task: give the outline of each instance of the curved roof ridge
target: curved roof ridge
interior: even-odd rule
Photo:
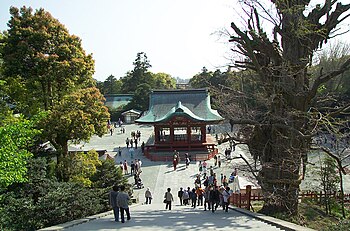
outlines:
[[[167,121],[174,117],[175,116],[182,116],[189,117],[194,120],[201,121],[205,121],[205,119],[196,115],[189,109],[185,106],[181,104],[181,101],[177,101],[179,102],[173,107],[162,117],[158,119],[158,122],[162,122]]]

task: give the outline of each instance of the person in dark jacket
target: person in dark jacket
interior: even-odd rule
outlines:
[[[180,189],[178,192],[178,196],[180,201],[180,205],[183,205],[183,200],[182,199],[183,195],[184,191],[183,193],[183,189],[181,186]]]
[[[112,190],[109,194],[109,201],[112,208],[113,208],[114,218],[116,222],[119,222],[119,208],[117,202],[117,198],[119,191],[119,186],[115,185]]]
[[[214,212],[217,208],[220,201],[220,193],[217,188],[216,186],[216,188],[214,187],[211,191],[210,189],[209,197],[209,201],[211,206],[212,212],[213,214]]]
[[[191,196],[192,206],[194,208],[196,208],[197,198],[196,190],[193,188],[191,192]]]

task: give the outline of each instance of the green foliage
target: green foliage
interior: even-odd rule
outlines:
[[[339,204],[336,204],[338,208],[339,212],[331,215],[327,215],[323,210],[318,200],[312,199],[303,199],[300,204],[299,209],[299,216],[291,218],[286,216],[282,217],[278,217],[288,221],[293,222],[300,225],[317,230],[349,230],[349,225],[348,219],[342,219],[341,209]]]
[[[125,107],[128,105],[124,105],[123,107],[116,108],[112,108],[108,107],[108,111],[110,114],[110,120],[113,121],[118,121],[119,118],[121,118],[123,110],[124,111],[125,111]]]
[[[346,219],[342,220],[336,224],[335,224],[332,225],[325,230],[329,231],[333,231],[346,230],[350,230],[350,221],[349,219]]]
[[[96,81],[96,85],[97,87],[103,95],[110,94],[121,94],[122,90],[121,91],[122,86],[122,82],[112,75],[110,75],[104,82]]]
[[[176,80],[168,74],[164,73],[153,73],[147,70],[151,67],[148,59],[146,54],[142,52],[137,54],[136,59],[133,64],[134,64],[134,69],[128,73],[125,77],[121,78],[122,88],[122,93],[133,93],[133,100],[127,105],[122,109],[125,110],[134,109],[143,110],[147,110],[149,101],[149,94],[152,89],[174,89],[176,86]]]
[[[144,111],[148,109],[149,105],[149,95],[152,89],[150,85],[146,83],[144,83],[139,85],[135,92],[132,101],[123,108],[127,110],[132,109],[136,109]]]
[[[86,187],[90,187],[92,183],[89,178],[96,173],[98,165],[99,166],[101,166],[101,162],[98,158],[98,154],[95,150],[91,150],[86,153],[82,152],[70,153],[64,161],[67,164],[64,164],[65,170],[70,182],[73,182],[81,185]]]
[[[49,179],[47,174],[48,172],[47,161],[43,158],[38,158],[30,161],[28,165],[28,182],[20,184],[14,184],[9,187],[7,191],[3,192],[0,198],[0,230],[33,230],[58,224],[85,217],[106,211],[110,209],[108,202],[108,197],[109,187],[101,188],[91,188],[81,187],[81,185],[70,182],[58,182],[54,179]],[[116,180],[121,180],[115,174],[110,175],[106,174],[102,176],[110,177]]]
[[[325,192],[329,193],[337,191],[339,182],[340,181],[339,176],[337,173],[337,165],[335,160],[328,156],[326,156],[322,162],[322,164],[320,170],[320,178],[321,186],[323,187],[324,191]]]
[[[78,219],[106,211],[108,208],[108,189],[92,189],[82,188],[78,185],[73,183],[57,182],[48,182],[47,187],[44,194],[38,198],[37,203],[32,196],[23,191],[18,194],[18,192],[10,192],[2,195],[0,202],[2,208],[0,211],[0,227],[3,231],[6,227],[8,230],[36,230],[45,227],[63,223],[73,220]]]
[[[51,128],[44,131],[45,134],[58,151],[64,152],[60,154],[67,154],[66,149],[64,149],[67,145],[68,140],[75,142],[88,141],[93,134],[100,136],[106,133],[106,124],[109,118],[109,114],[107,109],[103,104],[104,99],[97,88],[87,88],[78,90],[70,95],[66,95],[60,102],[53,107],[48,116],[42,125]]]
[[[11,6],[10,10],[11,18],[8,23],[9,28],[5,35],[2,53],[4,62],[4,78],[9,86],[7,93],[11,100],[16,103],[17,108],[30,114],[37,111],[41,108],[46,110],[51,108],[57,103],[66,95],[78,88],[90,86],[93,84],[92,76],[94,69],[94,62],[91,55],[86,55],[82,47],[80,39],[74,35],[70,35],[67,29],[56,19],[43,9],[36,10],[34,14],[31,8],[23,7],[20,9]]]
[[[339,176],[336,171],[337,167],[335,160],[328,156],[326,156],[324,160],[322,162],[320,170],[320,181],[323,191],[326,195],[323,201],[322,201],[325,207],[326,213],[327,214],[331,214],[332,210],[332,207],[334,207],[335,201],[327,195],[329,194],[337,191],[339,184],[339,180],[340,182]]]
[[[339,68],[350,56],[350,43],[343,43],[339,41],[335,41],[337,42],[330,43],[329,46],[321,51],[319,56],[317,65],[311,69],[311,77],[314,78],[320,74],[318,73],[326,73],[330,72],[335,69]],[[338,76],[325,83],[322,87],[324,90],[320,92],[319,91],[320,95],[324,95],[337,93],[338,94],[350,96],[350,72],[349,70],[342,73]]]
[[[127,180],[123,175],[122,171],[119,166],[115,165],[114,160],[109,159],[105,159],[107,160],[102,161],[100,166],[97,166],[97,170],[96,173],[89,179],[93,182],[92,185],[95,188],[106,188],[111,187],[114,185],[127,185]]]
[[[123,93],[134,93],[140,84],[144,83],[148,83],[152,80],[152,76],[150,72],[148,70],[151,66],[148,59],[146,54],[143,52],[139,52],[133,64],[134,65],[134,69],[132,71],[128,72],[126,76],[122,78],[121,79],[122,85],[122,89]]]
[[[103,94],[117,94],[121,93],[121,89],[122,85],[121,81],[117,80],[113,75],[110,75],[103,83]]]
[[[198,74],[194,76],[190,79],[189,84],[194,88],[206,88],[217,87],[220,85],[226,85],[230,86],[233,82],[232,82],[235,78],[236,77],[235,73],[230,70],[230,67],[226,72],[222,72],[218,69],[213,72],[208,70],[206,67],[203,67],[201,73]]]
[[[36,123],[35,119],[29,120],[20,117],[0,127],[0,187],[5,188],[11,184],[17,182],[22,182],[26,181],[25,175],[27,170],[26,165],[26,161],[33,155],[27,150],[33,141],[34,137],[38,135],[40,131],[34,128]]]
[[[210,85],[210,79],[212,75],[212,72],[208,72],[207,68],[205,67],[203,67],[201,73],[198,74],[194,76],[190,79],[189,84],[194,88],[202,88],[209,87]]]
[[[176,87],[176,81],[175,79],[171,77],[171,75],[164,73],[151,73],[152,77],[152,81],[148,84],[153,88],[151,89],[175,89]]]

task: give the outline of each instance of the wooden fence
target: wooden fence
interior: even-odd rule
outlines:
[[[246,185],[245,193],[235,193],[230,196],[229,200],[230,204],[240,208],[244,208],[248,210],[252,209],[251,201],[263,201],[263,195],[260,193],[254,194],[256,193],[252,193],[252,189],[250,185]],[[299,195],[299,199],[308,198],[309,198],[321,201],[326,197],[325,193],[321,192],[317,192],[307,191],[305,192],[300,192]],[[334,192],[335,193],[330,193],[326,195],[331,198],[335,198],[336,200],[340,200],[340,196],[339,194]],[[350,194],[344,194],[344,202],[346,203],[350,203]]]

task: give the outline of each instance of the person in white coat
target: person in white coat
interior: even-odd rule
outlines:
[[[229,187],[226,187],[224,191],[222,192],[223,200],[223,209],[226,211],[224,212],[228,212],[229,198],[231,195],[232,194]]]

